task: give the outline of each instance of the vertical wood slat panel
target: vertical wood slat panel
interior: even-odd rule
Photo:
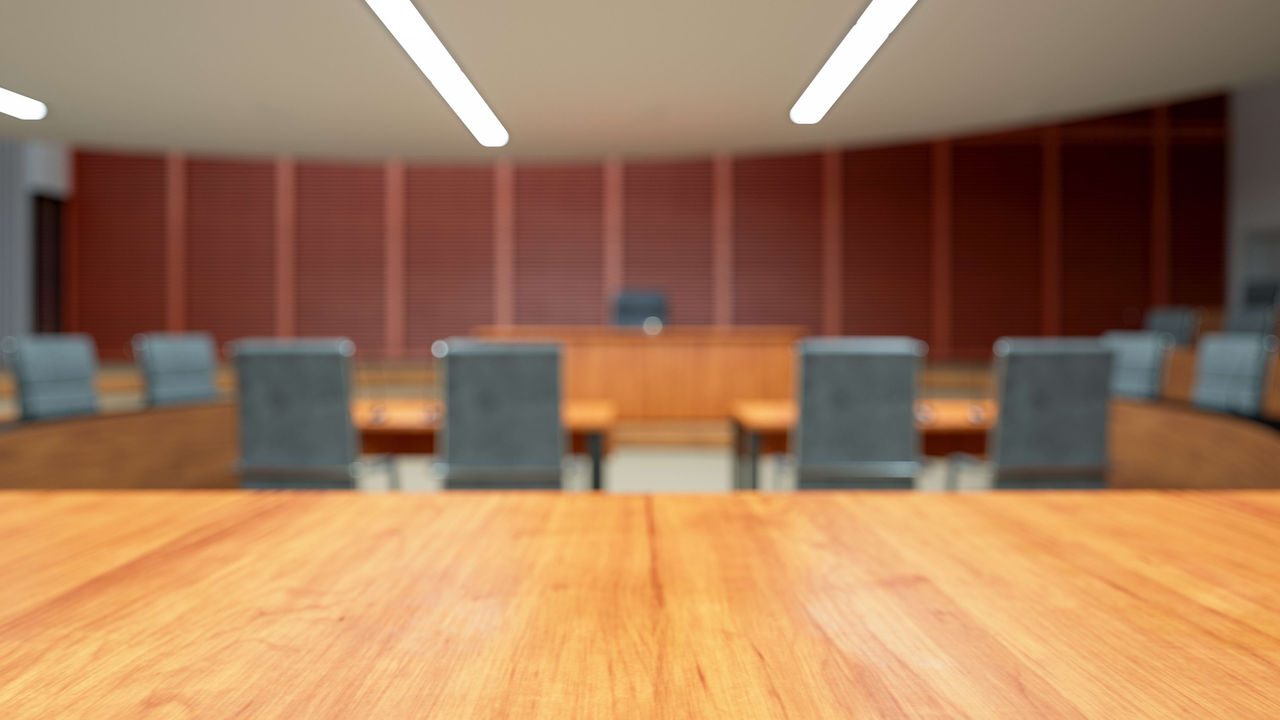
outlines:
[[[603,277],[605,296],[610,303],[623,288],[624,265],[625,207],[625,171],[623,162],[615,156],[604,161],[603,190]]]
[[[275,173],[273,165],[267,162],[240,162],[191,158],[186,165],[186,322],[188,329],[211,332],[220,346],[239,337],[272,335],[275,328]]]
[[[514,263],[515,321],[519,324],[602,324],[608,319],[604,282],[603,205],[603,168],[599,165],[584,166],[531,166],[516,168],[514,199]]]
[[[77,152],[75,170],[77,241],[74,274],[77,280],[75,313],[78,329],[92,334],[103,359],[125,358],[126,348],[135,333],[165,329],[167,321],[166,310],[167,275],[166,254],[166,160],[160,155]]]
[[[1163,305],[1169,303],[1170,287],[1170,219],[1170,113],[1168,107],[1159,107],[1154,110],[1151,140],[1151,180],[1152,184],[1151,199],[1151,238],[1149,283],[1151,305]]]
[[[397,358],[404,354],[406,345],[405,246],[406,183],[404,163],[394,159],[384,166],[383,216],[384,244],[384,268],[383,275],[385,287],[383,315],[386,353],[388,357]]]
[[[169,153],[166,157],[166,171],[165,175],[166,191],[165,222],[166,244],[166,330],[173,332],[181,331],[185,328],[186,314],[186,180],[186,157],[180,153]]]
[[[932,296],[931,153],[925,144],[846,152],[844,162],[843,333],[865,335],[905,335],[932,342]]]
[[[1041,219],[1040,215],[1041,149],[1038,145],[956,145],[954,149],[952,225],[952,333],[953,355],[978,359],[989,357],[994,340],[1003,335],[1038,335],[1041,327]]]
[[[1225,139],[1228,110],[1225,96],[1219,95],[1171,105],[1169,111],[1173,137],[1169,165],[1170,211],[1170,301],[1177,304],[1220,305],[1225,303],[1227,174],[1227,143]]]
[[[843,301],[841,289],[843,284],[843,270],[844,170],[842,153],[837,150],[827,150],[822,156],[822,239],[823,293],[822,332],[828,335],[838,335],[843,324]]]
[[[1041,334],[1052,336],[1062,334],[1062,289],[1061,248],[1062,217],[1061,206],[1061,129],[1055,125],[1043,129],[1041,141],[1042,158],[1041,163],[1041,256],[1042,260],[1041,279],[1041,307],[1042,311]]]
[[[931,354],[939,358],[949,358],[952,352],[952,256],[952,223],[953,175],[952,144],[948,141],[939,141],[932,144],[932,284],[932,343]]]
[[[384,176],[382,167],[347,164],[301,164],[297,165],[297,215],[296,238],[297,288],[297,332],[303,336],[343,336],[354,340],[359,354],[378,356],[385,353],[384,202]]]
[[[713,212],[712,163],[705,161],[682,163],[634,163],[625,166],[625,240],[623,244],[623,286],[635,289],[662,291],[667,295],[669,318],[672,323],[705,325],[713,322]]]
[[[466,335],[474,326],[493,323],[495,319],[494,286],[494,171],[487,167],[409,167],[406,177],[406,199],[405,252],[407,347],[411,354],[424,355],[433,341],[454,335]]]
[[[1222,143],[1177,145],[1171,149],[1170,168],[1170,301],[1177,304],[1220,306],[1225,303],[1226,205],[1226,148]]]
[[[820,333],[822,325],[822,159],[820,155],[807,155],[738,159],[734,162],[733,195],[733,321],[737,324],[772,324],[804,326],[811,333]]]
[[[276,336],[289,337],[297,333],[296,259],[297,166],[289,157],[278,157],[275,162],[275,318]]]
[[[508,161],[499,161],[494,167],[494,210],[493,214],[494,230],[494,296],[495,322],[500,325],[509,325],[515,322],[514,297],[515,293],[514,260],[515,181],[514,166]]]
[[[713,243],[713,317],[716,325],[727,325],[734,322],[733,311],[734,296],[733,292],[734,174],[734,161],[731,155],[721,153],[713,158],[713,178],[712,182],[713,204],[713,225],[712,229]]]
[[[1109,329],[1136,327],[1150,298],[1149,289],[1151,166],[1149,145],[1143,144],[1063,145],[1063,333],[1070,335],[1093,335]]]

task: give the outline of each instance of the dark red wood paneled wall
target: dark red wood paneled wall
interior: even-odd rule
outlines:
[[[952,352],[959,356],[986,357],[994,341],[1002,335],[1039,335],[1041,327],[1041,264],[1040,215],[1041,151],[1039,145],[978,143],[958,144],[953,147],[951,286]]]
[[[466,334],[473,327],[494,322],[494,172],[487,167],[461,167],[439,168],[417,167],[407,171],[406,230],[406,336],[408,349],[412,355],[428,351],[432,342],[443,337]]]
[[[599,165],[578,166],[518,167],[515,172],[514,203],[514,317],[517,324],[599,324],[607,322],[608,316],[604,285],[603,210],[603,170]]]
[[[185,291],[185,326],[212,332],[220,346],[238,337],[273,335],[275,326],[274,267],[274,165],[269,162],[234,162],[215,160],[193,159],[186,166]]]
[[[296,241],[297,333],[302,336],[345,336],[351,338],[358,348],[384,348],[384,297],[386,283],[384,278],[383,171],[377,166],[318,164],[299,164],[297,168],[296,203]]]
[[[1073,335],[1095,334],[1110,329],[1137,326],[1151,296],[1149,265],[1151,249],[1151,150],[1146,146],[1121,142],[1113,144],[1064,145],[1062,152],[1062,206],[1063,332]]]
[[[931,296],[932,281],[931,248],[931,149],[926,144],[900,147],[853,151],[844,153],[843,289],[843,333],[871,335],[909,335],[931,342]]]
[[[798,155],[662,162],[609,159],[595,164],[447,166],[300,162],[288,157],[249,161],[77,151],[64,264],[65,326],[93,333],[105,358],[121,357],[133,333],[158,329],[211,330],[221,342],[251,334],[347,335],[362,355],[423,356],[433,341],[487,323],[604,323],[613,291],[628,287],[664,290],[674,323],[796,324],[812,332],[913,335],[930,342],[933,357],[986,357],[995,337],[1008,334],[1084,334],[1137,325],[1145,308],[1159,303],[1222,304],[1225,268],[1226,102],[1220,97],[1036,129],[913,145]]]
[[[639,163],[627,165],[624,172],[623,229],[623,287],[664,292],[668,296],[670,322],[707,325],[713,323],[712,166],[710,160],[684,163]]]
[[[96,340],[101,357],[107,358],[125,357],[133,334],[166,328],[166,184],[165,157],[158,155],[126,155],[90,152],[78,152],[74,164],[75,207],[74,214],[76,244],[66,261],[74,264],[67,276],[75,281],[74,289],[68,288],[67,309],[69,329],[89,331]]]
[[[738,324],[800,325],[813,334],[820,332],[822,324],[822,157],[817,155],[738,159],[734,164],[733,191],[733,323]]]

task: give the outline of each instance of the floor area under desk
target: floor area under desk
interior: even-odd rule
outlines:
[[[727,447],[676,445],[669,446],[632,445],[615,448],[604,460],[604,491],[615,493],[725,493],[731,490],[731,454]],[[436,492],[444,488],[431,456],[399,456],[396,463],[402,492]],[[794,490],[794,475],[783,456],[770,456],[762,459],[760,470],[761,489],[766,492]],[[916,490],[943,491],[946,484],[947,462],[939,458],[928,458],[916,482]],[[567,463],[564,479],[566,490],[586,492],[590,487],[589,469],[585,458],[575,458]],[[990,481],[978,468],[961,468],[957,475],[959,490],[977,490],[990,488]],[[375,471],[361,478],[360,489],[375,492],[389,490],[385,474]]]

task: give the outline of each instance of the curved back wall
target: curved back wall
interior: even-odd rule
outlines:
[[[1220,96],[1109,117],[1013,132],[911,145],[798,155],[653,162],[610,159],[598,164],[455,166],[313,162],[288,158],[252,161],[77,150],[65,256],[64,327],[94,334],[104,358],[120,357],[132,333],[158,329],[211,330],[221,342],[247,335],[348,335],[364,356],[424,356],[433,340],[493,323],[605,323],[611,296],[623,287],[665,290],[674,323],[797,324],[814,333],[907,334],[929,341],[934,357],[985,358],[995,337],[1005,334],[1088,334],[1137,324],[1147,305],[1171,303],[1220,305],[1224,294],[1226,100]]]

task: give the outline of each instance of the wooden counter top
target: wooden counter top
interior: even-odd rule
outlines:
[[[1280,718],[1280,493],[1165,492],[924,494],[867,492],[675,497],[465,493],[415,496],[338,493],[11,493],[0,495],[0,704],[7,720],[62,718],[699,718],[1183,718],[1244,720]]]

